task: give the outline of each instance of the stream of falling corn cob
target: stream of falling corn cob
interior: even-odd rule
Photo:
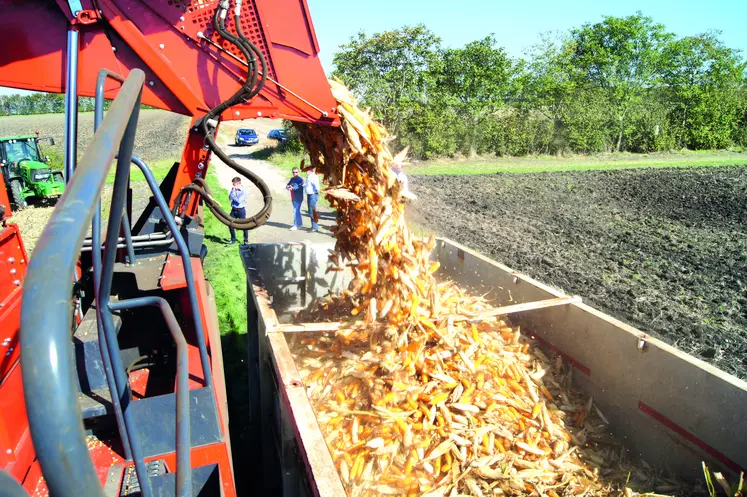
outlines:
[[[346,490],[351,497],[372,495],[437,496],[538,495],[543,496],[631,494],[624,484],[631,475],[640,482],[655,484],[648,471],[623,466],[622,448],[607,435],[607,421],[590,399],[585,399],[570,387],[571,368],[560,358],[544,355],[532,340],[492,311],[486,299],[474,297],[451,282],[435,280],[440,266],[429,258],[436,241],[420,239],[409,232],[404,213],[408,192],[402,192],[390,165],[404,160],[407,150],[394,157],[387,148],[388,132],[363,111],[340,81],[330,81],[341,122],[340,128],[298,124],[299,135],[309,154],[311,166],[324,177],[326,197],[338,212],[335,249],[330,253],[330,272],[351,268],[354,280],[342,294],[324,299],[312,311],[312,319],[323,320],[347,315],[346,325],[335,333],[296,334],[288,340],[317,419]]]

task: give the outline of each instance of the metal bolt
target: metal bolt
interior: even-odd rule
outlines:
[[[163,43],[159,45],[159,47],[160,49],[164,49],[165,47],[165,46]]]
[[[10,273],[11,274],[16,274],[16,272],[17,272],[15,268],[11,268]]]
[[[21,264],[25,264],[25,260],[23,259],[21,259],[20,262]]]
[[[13,282],[16,286],[20,286],[21,285],[21,281],[19,280],[14,280],[14,282]]]
[[[198,172],[196,174],[197,179],[198,178],[202,178],[202,173]]]
[[[238,117],[240,114],[239,110],[238,112],[237,110],[235,113],[235,117],[236,116]]]
[[[202,149],[206,151],[209,150],[209,146],[206,144],[204,145],[203,145]]]
[[[198,169],[203,170],[205,166],[204,163],[200,162],[199,164],[198,162]]]
[[[194,132],[197,132],[198,130],[197,126],[196,128],[195,126],[193,129]]]
[[[6,452],[6,454],[10,455],[12,454],[12,450],[11,449],[7,449]]]
[[[262,116],[262,112],[258,111],[257,114],[257,116],[261,117]]]
[[[113,46],[112,49],[113,52],[116,52],[117,50],[117,48]]]
[[[13,257],[9,257],[8,259],[8,263],[12,263],[15,262],[15,258]]]
[[[204,38],[204,35],[202,31],[198,31],[197,33],[197,37],[200,38]]]
[[[185,19],[185,17],[184,16],[180,16],[180,21],[184,21]]]
[[[149,81],[149,86],[153,87],[155,83],[153,82],[155,81]]]

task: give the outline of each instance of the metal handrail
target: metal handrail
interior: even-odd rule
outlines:
[[[109,303],[109,310],[113,311],[137,308],[147,306],[154,306],[159,308],[171,335],[176,345],[177,362],[176,367],[177,378],[176,403],[176,497],[191,497],[191,474],[190,451],[191,447],[190,430],[190,404],[188,352],[187,342],[172,310],[167,301],[163,297],[147,296]]]
[[[98,337],[98,342],[111,399],[112,405],[126,460],[132,460],[132,453],[129,439],[127,432],[119,395],[114,394],[118,391],[110,357],[108,351],[108,345],[102,322],[101,314],[98,305],[95,306]],[[106,69],[102,69],[97,76],[94,122],[94,132],[98,131],[104,116],[104,89],[107,77],[123,83],[124,77]],[[92,246],[101,247],[101,199],[99,194],[97,201],[92,223]],[[94,284],[94,295],[96,299],[99,292],[101,269],[101,251],[92,251],[92,257]]]
[[[102,325],[110,362],[114,373],[115,393],[122,407],[124,426],[130,446],[133,461],[143,497],[152,497],[151,483],[147,472],[139,438],[136,433],[133,413],[127,407],[132,398],[130,385],[121,357],[112,313],[109,307],[114,271],[118,248],[117,241],[122,223],[126,197],[126,189],[129,182],[130,164],[134,146],[134,141],[140,109],[140,98],[138,98],[137,105],[132,111],[119,146],[116,169],[106,235],[105,248],[102,259],[100,277],[96,277],[98,289],[96,293],[96,309]],[[104,119],[104,124],[111,112],[111,108]],[[120,93],[125,89],[123,84]],[[82,247],[82,239],[78,249]]]
[[[0,494],[3,497],[29,497],[22,485],[17,482],[14,478],[4,471],[0,469]]]
[[[71,297],[74,283],[69,276],[75,269],[86,232],[94,213],[90,207],[98,200],[106,179],[106,174],[119,146],[119,157],[115,190],[126,182],[145,74],[140,69],[133,69],[78,164],[76,173],[68,184],[37,244],[34,256],[29,263],[22,298],[20,341],[24,395],[33,444],[51,495],[66,497],[100,497],[104,496],[85,441],[82,419],[77,402],[77,390],[70,332],[72,321]],[[112,240],[110,247],[116,245],[119,217],[114,215],[110,219],[108,235]],[[113,265],[114,250],[106,250],[104,267]],[[148,482],[146,472],[137,471],[145,495]],[[104,279],[106,271],[102,273],[101,290],[112,283]],[[119,208],[115,204],[110,212],[122,212],[123,202],[121,198]],[[137,469],[137,456],[133,454]]]
[[[205,383],[206,387],[212,384],[212,377],[200,313],[189,251],[180,231],[156,180],[147,164],[138,157],[133,154],[132,161],[142,172],[157,204],[163,215],[164,219],[172,233],[183,263],[188,293],[199,351]]]
[[[92,247],[101,247],[100,199],[98,204],[92,227],[91,247],[95,286],[95,293],[102,357],[110,366],[108,376],[111,397],[118,400],[115,412],[119,411],[122,418],[120,433],[128,439],[137,471],[143,465],[134,423],[125,405],[131,400],[129,383],[124,375],[111,316],[111,310],[130,309],[149,305],[158,306],[175,341],[177,349],[177,372],[176,417],[177,440],[176,447],[177,480],[176,493],[179,497],[191,496],[189,389],[187,343],[168,303],[162,298],[146,297],[117,302],[108,302],[116,248],[121,248],[114,212],[119,212],[120,204],[124,207],[125,188],[129,180],[129,164],[122,160],[122,150],[120,149],[112,197],[103,264],[100,250],[92,250]],[[129,150],[130,161],[141,170],[166,221],[170,231],[164,240],[152,241],[146,244],[169,244],[176,242],[185,267],[185,273],[200,352],[203,372],[207,385],[211,384],[211,375],[191,268],[189,252],[165,199],[149,167],[138,157],[133,155]],[[105,69],[99,73],[96,90],[95,127],[103,118],[103,101],[104,85],[107,77],[120,81],[122,77]],[[125,229],[125,239],[130,261],[134,262],[134,247],[140,244],[134,243],[129,229]],[[138,473],[144,497],[148,497],[151,492],[149,481],[144,484],[139,470]],[[125,214],[119,221],[123,223],[129,223]]]

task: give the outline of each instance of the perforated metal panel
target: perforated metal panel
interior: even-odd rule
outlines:
[[[215,0],[210,1],[204,0],[163,0],[153,2],[154,6],[159,3],[170,7],[170,12],[159,11],[159,15],[172,22],[176,13],[180,16],[178,22],[174,25],[188,36],[199,42],[197,33],[201,32],[209,39],[219,44],[224,48],[243,60],[243,55],[236,47],[221,37],[213,28],[213,17],[219,1]],[[245,0],[242,5],[241,26],[244,34],[263,54],[268,62],[269,75],[275,77],[267,42],[261,28],[261,22],[255,0]],[[233,18],[233,4],[226,18],[226,26],[231,33],[236,33]]]

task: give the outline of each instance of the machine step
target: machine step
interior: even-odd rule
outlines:
[[[221,489],[219,473],[219,468],[217,464],[209,465],[191,469],[191,493],[192,497],[221,497]],[[176,472],[171,472],[159,476],[151,477],[152,492],[154,497],[174,497],[176,492]]]
[[[107,387],[93,390],[88,392],[80,392],[78,395],[78,401],[83,419],[87,420],[109,415],[113,414],[111,395]]]
[[[107,384],[98,339],[98,333],[95,307],[91,306],[86,313],[82,321],[73,334],[73,340],[79,389],[82,392],[91,392],[98,389],[107,388]],[[114,328],[118,334],[122,326],[122,321],[119,316],[113,315]]]

